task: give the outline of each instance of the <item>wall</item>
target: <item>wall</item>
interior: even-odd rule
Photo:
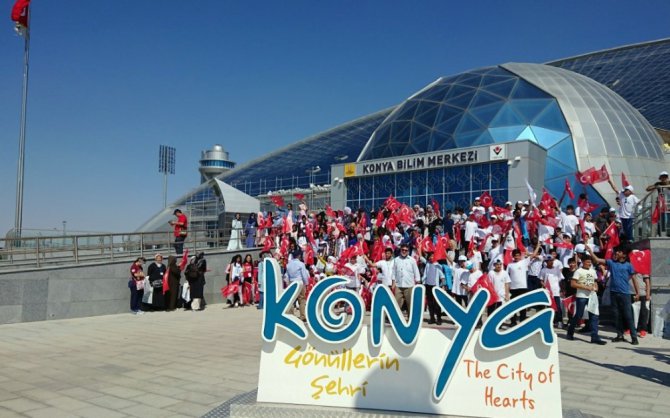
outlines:
[[[46,268],[7,272],[0,272],[0,324],[83,317],[123,313],[129,311],[129,290],[127,286],[130,266],[133,260],[129,260],[94,264]],[[224,251],[205,253],[210,272],[206,274],[205,299],[209,304],[222,302],[220,290],[225,284],[225,268],[235,254],[245,255],[249,253],[256,259],[259,253],[259,248],[248,251],[232,252]]]

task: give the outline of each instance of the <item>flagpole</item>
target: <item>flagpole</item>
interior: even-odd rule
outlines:
[[[24,188],[24,174],[25,152],[26,119],[27,111],[29,68],[30,36],[30,12],[28,15],[28,24],[25,30],[24,45],[24,60],[23,83],[22,100],[20,120],[19,149],[17,175],[16,197],[15,220],[15,238],[20,238],[22,231],[23,192]]]

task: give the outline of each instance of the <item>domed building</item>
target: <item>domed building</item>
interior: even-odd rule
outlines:
[[[244,200],[247,206],[270,208],[268,194],[282,194],[288,203],[296,192],[313,196],[310,206],[317,209],[330,202],[334,208],[377,207],[391,194],[408,203],[428,204],[435,199],[444,208],[466,207],[485,190],[491,193],[497,203],[528,199],[527,182],[539,193],[543,187],[557,197],[562,197],[566,177],[575,193],[588,193],[590,201],[613,206],[615,195],[605,182],[584,188],[576,182],[575,172],[604,165],[617,183],[623,171],[641,196],[643,187],[654,182],[660,171],[668,170],[661,135],[670,138],[670,85],[666,69],[670,61],[670,38],[567,58],[546,64],[510,63],[477,69],[438,79],[395,106],[355,120],[294,143],[217,175],[173,203],[167,210],[148,221],[140,231],[154,230],[175,207],[197,208],[204,201],[217,203],[207,212],[210,219],[204,224],[209,228],[217,227],[215,212],[230,212],[227,203]]]

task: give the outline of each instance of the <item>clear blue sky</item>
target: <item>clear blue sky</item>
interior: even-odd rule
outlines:
[[[305,137],[397,103],[440,76],[449,75],[472,68],[511,61],[540,62],[669,36],[670,1],[655,1],[375,1],[311,1],[57,0],[33,0],[31,62],[26,159],[24,228],[60,229],[65,219],[69,230],[104,231],[132,231],[162,207],[162,177],[157,172],[158,145],[165,144],[177,147],[177,175],[169,177],[169,201],[177,198],[199,183],[197,168],[200,151],[220,142],[238,164]],[[0,139],[0,236],[13,227],[23,52],[23,40],[15,35],[8,15],[14,0],[0,0],[6,19],[0,30]]]

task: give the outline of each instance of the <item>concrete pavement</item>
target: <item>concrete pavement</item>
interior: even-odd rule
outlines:
[[[4,325],[0,326],[0,417],[142,417],[178,417],[201,416],[232,397],[255,389],[257,385],[261,340],[259,333],[261,313],[253,308],[224,309],[222,305],[209,305],[204,312],[159,312],[136,316],[124,314],[97,317]],[[588,336],[577,336],[577,341],[564,340],[564,331],[559,331],[559,341],[563,407],[605,417],[666,417],[670,415],[670,341],[647,336],[637,348],[627,343],[610,343],[603,347],[587,344]],[[612,337],[613,333],[605,331],[603,337]]]

